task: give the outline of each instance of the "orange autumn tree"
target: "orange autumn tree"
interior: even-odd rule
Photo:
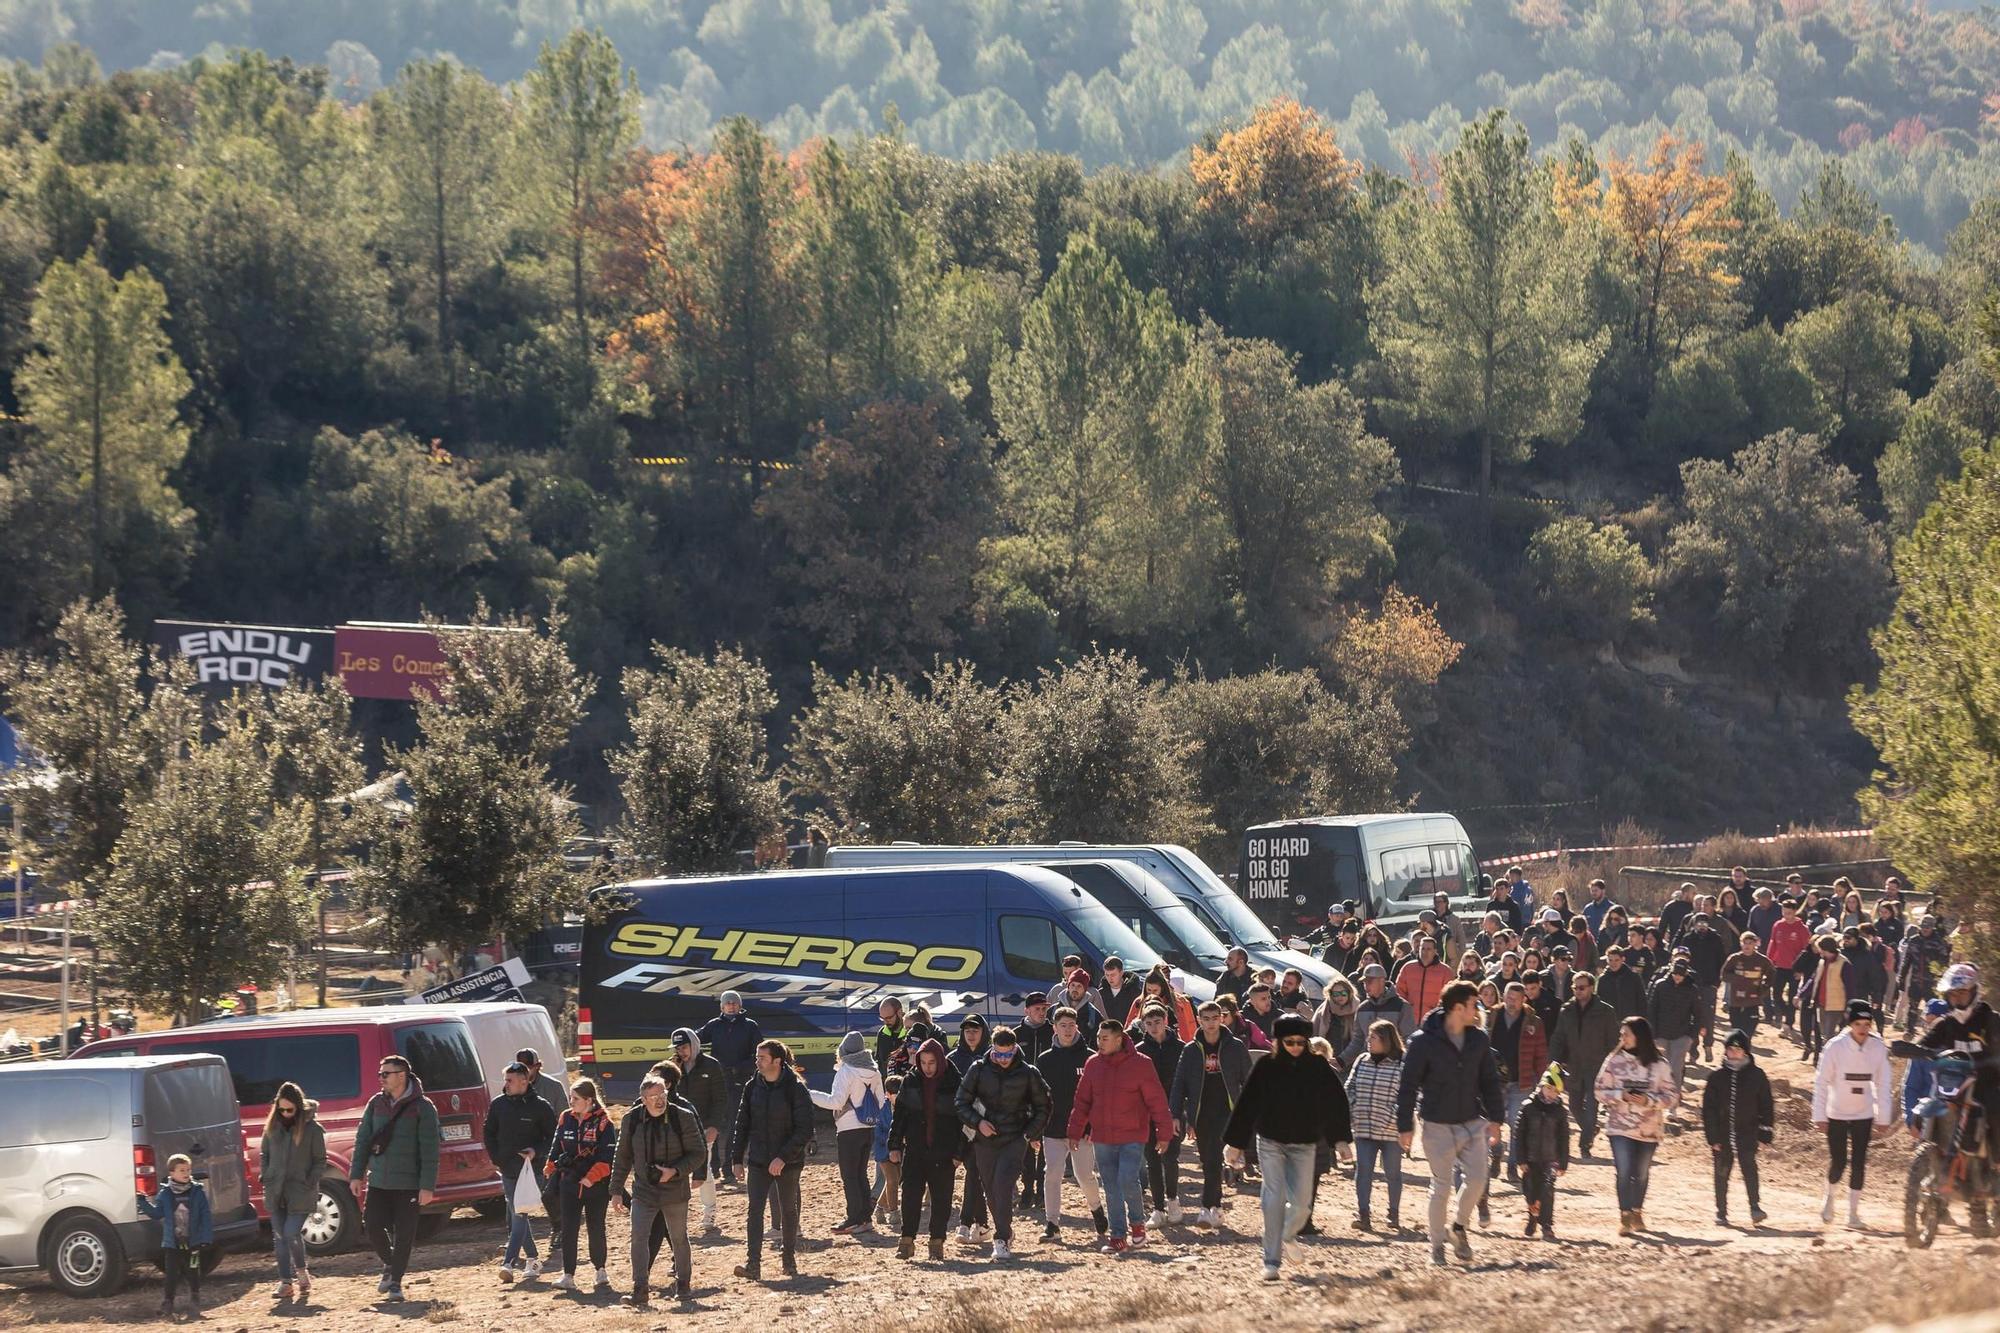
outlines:
[[[604,210],[600,224],[607,244],[601,266],[603,285],[619,309],[631,312],[608,337],[607,353],[631,381],[659,388],[670,378],[669,366],[679,341],[710,318],[704,306],[692,240],[692,225],[717,172],[715,159],[707,155],[637,154],[630,165],[627,186]]]
[[[1639,297],[1630,335],[1641,352],[1648,391],[1664,354],[1661,347],[1712,314],[1716,305],[1729,295],[1738,279],[1723,266],[1728,234],[1741,224],[1727,213],[1732,190],[1728,177],[1706,173],[1704,146],[1662,133],[1642,167],[1623,157],[1611,158],[1601,201],[1601,218],[1614,245],[1622,251]]]
[[[1332,129],[1314,112],[1287,97],[1260,106],[1247,125],[1220,134],[1212,146],[1198,144],[1192,151],[1190,170],[1202,208],[1218,210],[1233,219],[1262,262],[1268,259],[1282,241],[1301,241],[1340,221],[1352,207],[1359,169],[1339,148]]]

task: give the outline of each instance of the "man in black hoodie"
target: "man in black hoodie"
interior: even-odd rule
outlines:
[[[528,1278],[540,1274],[529,1216],[518,1214],[513,1207],[514,1187],[524,1165],[532,1171],[530,1181],[539,1181],[557,1120],[555,1109],[535,1091],[531,1066],[517,1060],[505,1068],[502,1094],[491,1101],[485,1119],[483,1136],[486,1153],[503,1178],[509,1225],[509,1242],[500,1272],[502,1282],[514,1281],[516,1259],[525,1255]]]
[[[960,1079],[940,1042],[930,1037],[919,1046],[913,1065],[894,1102],[888,1142],[891,1161],[903,1165],[901,1205],[902,1231],[897,1250],[898,1259],[911,1259],[914,1254],[916,1233],[926,1194],[930,1197],[929,1258],[943,1261],[957,1161],[965,1142],[954,1104]]]
[[[994,1261],[1011,1258],[1013,1191],[1028,1139],[1039,1138],[1049,1118],[1050,1097],[1041,1075],[1020,1057],[1020,1049],[1011,1028],[1003,1026],[996,1030],[986,1055],[973,1063],[954,1100],[960,1120],[975,1131],[971,1154],[994,1215]]]
[[[1153,1208],[1148,1226],[1156,1230],[1170,1222],[1178,1224],[1181,1218],[1179,1195],[1180,1158],[1182,1142],[1180,1125],[1175,1124],[1171,1141],[1162,1149],[1150,1141],[1145,1145],[1144,1155]],[[1163,1092],[1173,1086],[1183,1045],[1175,1032],[1165,1007],[1154,1003],[1143,1011],[1140,1022],[1131,1035],[1135,1049],[1154,1063]]]
[[[1169,1114],[1182,1131],[1194,1135],[1203,1174],[1202,1205],[1197,1224],[1221,1226],[1224,1136],[1231,1112],[1247,1080],[1252,1065],[1245,1044],[1223,1026],[1221,1006],[1209,1000],[1197,1008],[1198,1028],[1194,1039],[1185,1044],[1169,1094]]]
[[[725,1087],[728,1093],[726,1131],[737,1123],[740,1101],[756,1070],[755,1050],[762,1037],[758,1024],[745,1013],[741,993],[731,990],[723,993],[720,1003],[721,1013],[703,1025],[699,1032],[700,1043],[722,1068]],[[736,1158],[726,1132],[711,1147],[711,1169],[730,1185],[739,1183],[731,1164]]]
[[[1429,1227],[1433,1264],[1444,1265],[1454,1166],[1464,1177],[1449,1238],[1461,1262],[1472,1259],[1467,1227],[1487,1189],[1488,1152],[1500,1139],[1506,1119],[1501,1084],[1490,1042],[1477,1021],[1477,988],[1469,981],[1452,981],[1443,988],[1439,1008],[1428,1015],[1407,1048],[1397,1106],[1399,1138],[1406,1154],[1413,1143],[1417,1110],[1422,1106],[1424,1157],[1431,1176]]]
[[[1757,1159],[1757,1146],[1772,1143],[1775,1119],[1773,1095],[1768,1078],[1753,1058],[1748,1034],[1738,1028],[1725,1039],[1722,1065],[1708,1078],[1703,1092],[1702,1119],[1705,1136],[1713,1155],[1717,1225],[1728,1225],[1727,1195],[1732,1163],[1741,1168],[1753,1225],[1762,1223],[1767,1217],[1761,1208]]]
[[[987,1239],[989,1208],[979,1176],[969,1151],[965,1155],[966,1171],[961,1202],[958,1238],[961,1242],[981,1244]],[[961,1020],[958,1044],[952,1048],[947,1057],[962,1084],[973,1065],[987,1053],[987,1026],[984,1018],[977,1014],[970,1014]]]
[[[1095,1169],[1095,1156],[1086,1139],[1072,1159],[1064,1136],[1084,1064],[1094,1052],[1094,1045],[1082,1037],[1075,1012],[1066,1006],[1054,1010],[1053,1043],[1034,1063],[1048,1091],[1050,1111],[1040,1143],[1044,1165],[1041,1181],[1044,1227],[1041,1238],[1047,1244],[1060,1239],[1061,1189],[1066,1161],[1072,1166],[1100,1237],[1108,1233],[1108,1222]]]

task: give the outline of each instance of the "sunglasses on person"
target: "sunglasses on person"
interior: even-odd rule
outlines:
[[[1281,1044],[1287,1049],[1305,1049],[1309,1044],[1309,1039],[1300,1037],[1288,1037],[1282,1039]]]
[[[280,1103],[277,1109],[280,1117],[289,1119],[297,1114],[298,1108],[290,1104]]]
[[[1009,1063],[1016,1057],[1017,1051],[1016,1047],[994,1047],[991,1051],[991,1058],[1002,1063]]]

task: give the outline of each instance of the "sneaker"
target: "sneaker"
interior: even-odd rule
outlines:
[[[292,1281],[288,1280],[281,1283],[274,1292],[274,1300],[281,1302],[288,1302],[293,1299],[295,1292],[295,1286]],[[502,1268],[503,1281],[511,1281],[511,1271],[504,1268]]]
[[[858,1236],[874,1234],[876,1229],[873,1223],[864,1221],[854,1225],[848,1234]]]
[[[1751,1217],[1753,1225],[1762,1225],[1768,1218],[1768,1214],[1764,1212],[1761,1208],[1754,1206],[1751,1209]]]
[[[1320,1236],[1322,1232],[1313,1221],[1309,1220],[1301,1226],[1296,1234],[1301,1237],[1310,1236]]]
[[[1397,1213],[1392,1212],[1387,1219],[1387,1227],[1389,1231],[1401,1233],[1403,1228]]]
[[[1354,1229],[1365,1232],[1369,1232],[1373,1230],[1372,1222],[1368,1214],[1363,1213],[1356,1216],[1352,1224]]]
[[[1552,1225],[1545,1225],[1541,1228],[1542,1238],[1545,1242],[1555,1242],[1557,1238],[1553,1230]]]
[[[560,1291],[572,1291],[576,1289],[576,1284],[573,1274],[565,1272],[550,1283],[553,1289]]]
[[[388,1270],[385,1267],[378,1282],[377,1289],[378,1293],[388,1293],[395,1284]]]
[[[784,1277],[789,1278],[795,1278],[798,1274],[796,1261],[790,1258],[786,1258],[781,1261],[781,1270]]]
[[[1718,1210],[1715,1215],[1715,1224],[1721,1227],[1725,1227],[1729,1226],[1729,1218],[1725,1211]]]
[[[390,1285],[386,1293],[386,1301],[393,1303],[403,1302],[405,1298],[399,1283]]]
[[[1536,1229],[1536,1220],[1531,1215],[1527,1221],[1523,1233],[1524,1236],[1532,1236]]]
[[[994,1262],[1003,1262],[1011,1259],[1012,1255],[1009,1242],[997,1239],[993,1244],[990,1258]]]
[[[1491,1226],[1491,1218],[1490,1203],[1483,1197],[1477,1206],[1477,1217],[1479,1226],[1483,1229]]]
[[[691,1281],[687,1279],[677,1281],[674,1290],[675,1299],[679,1302],[686,1303],[692,1299],[691,1288]]]
[[[1105,1210],[1102,1206],[1091,1209],[1091,1216],[1098,1235],[1103,1237],[1108,1235],[1108,1218]]]
[[[833,1235],[848,1235],[853,1233],[861,1224],[853,1221],[845,1220],[831,1228]]]
[[[516,1274],[514,1269],[504,1264],[499,1269],[499,1280],[504,1284],[512,1284],[515,1280]],[[288,1283],[281,1291],[280,1299],[288,1298],[291,1290]]]
[[[891,1209],[886,1212],[886,1226],[888,1230],[900,1232],[902,1217],[900,1209]]]
[[[1182,1222],[1184,1214],[1183,1207],[1178,1200],[1171,1201],[1165,1211],[1165,1223],[1177,1225]]]
[[[973,1239],[973,1229],[968,1225],[961,1224],[957,1229],[956,1238],[960,1243],[971,1243]]]
[[[1101,1247],[1101,1252],[1114,1255],[1123,1255],[1130,1249],[1127,1240],[1122,1237],[1110,1237]]]
[[[974,1245],[984,1245],[992,1236],[991,1228],[987,1225],[981,1224],[972,1228],[971,1239]]]
[[[1060,1237],[1060,1228],[1056,1223],[1050,1222],[1045,1224],[1040,1237],[1041,1242],[1045,1244],[1059,1243]]]
[[[1447,1265],[1446,1251],[1444,1244],[1434,1243],[1431,1247],[1431,1261],[1433,1265],[1442,1267]]]
[[[1455,1225],[1452,1229],[1452,1243],[1456,1257],[1462,1262],[1469,1262],[1473,1257],[1468,1235],[1464,1226]]]
[[[522,1281],[532,1281],[538,1279],[543,1271],[543,1265],[539,1259],[530,1259],[524,1268],[520,1270],[519,1276]]]
[[[718,1227],[716,1210],[708,1209],[701,1214],[701,1228],[704,1232],[716,1230]]]
[[[1280,1276],[1280,1270],[1277,1265],[1265,1264],[1262,1271],[1262,1280],[1268,1282],[1278,1281]]]
[[[1166,1215],[1164,1209],[1154,1209],[1147,1215],[1146,1226],[1156,1229],[1163,1229],[1166,1224]]]
[[[308,1299],[312,1283],[309,1271],[302,1269],[297,1274],[298,1286],[298,1296],[301,1301]]]
[[[594,1277],[594,1287],[599,1290],[606,1288],[611,1284],[607,1269],[600,1267],[595,1270]]]
[[[1130,1228],[1128,1240],[1130,1247],[1136,1247],[1144,1244],[1147,1238],[1146,1228],[1142,1225],[1134,1225]]]

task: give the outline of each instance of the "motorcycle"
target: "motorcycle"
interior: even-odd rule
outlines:
[[[1904,1213],[1906,1246],[1926,1249],[1933,1243],[1950,1202],[1957,1198],[1967,1204],[1969,1230],[1975,1238],[1991,1238],[2000,1214],[2000,1169],[1996,1169],[1978,1103],[1973,1096],[1974,1064],[1966,1055],[1955,1052],[1940,1053],[1898,1041],[1891,1050],[1901,1057],[1934,1059],[1932,1091],[1913,1108],[1919,1139],[1907,1176]]]

